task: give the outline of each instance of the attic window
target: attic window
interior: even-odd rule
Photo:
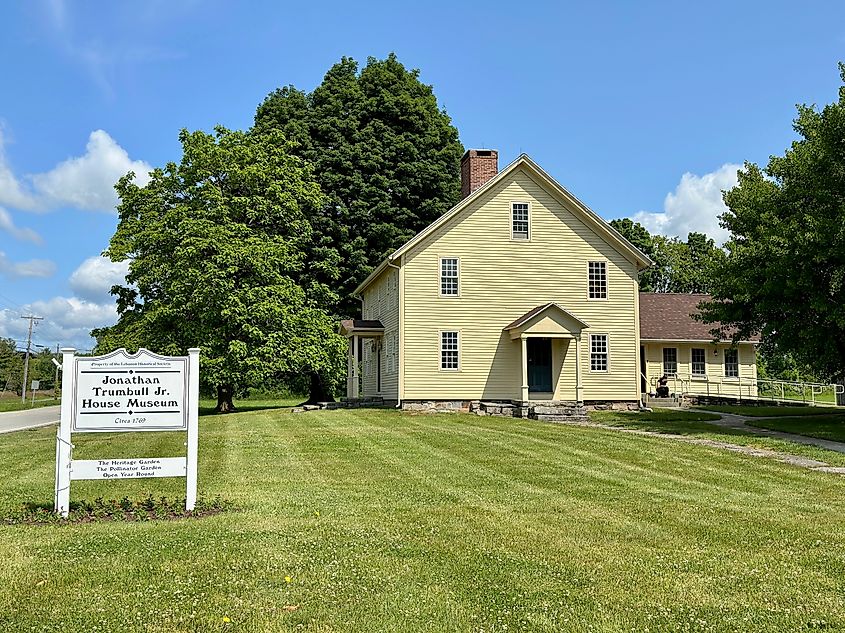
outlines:
[[[590,261],[588,264],[588,295],[589,299],[607,299],[607,265],[605,261]]]
[[[525,202],[511,202],[512,228],[512,240],[528,240],[530,235],[529,216],[529,203]]]

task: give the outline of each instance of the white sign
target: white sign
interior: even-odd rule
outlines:
[[[196,501],[197,478],[199,378],[199,348],[188,349],[188,357],[164,357],[141,348],[136,354],[129,354],[124,348],[99,357],[77,357],[73,348],[62,349],[62,392],[67,395],[62,399],[60,428],[57,435],[55,503],[56,512],[67,518],[69,511],[71,481],[85,479],[127,479],[153,477],[186,477],[186,510],[193,511]],[[187,431],[186,456],[120,459],[72,460],[71,433],[112,431]]]
[[[170,457],[168,458],[142,458],[98,460],[71,460],[71,480],[120,479],[160,477],[186,477],[186,457]]]
[[[34,391],[39,389],[40,387],[40,381],[38,380],[33,380],[31,383],[31,390]]]
[[[159,356],[143,349],[133,356],[122,349],[105,356],[91,358],[77,357],[74,364],[75,384],[73,393],[72,432],[142,431],[187,430],[187,358]]]

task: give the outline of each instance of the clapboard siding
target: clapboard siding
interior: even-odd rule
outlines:
[[[683,390],[707,393],[708,388],[712,394],[739,395],[740,381],[726,377],[724,366],[725,350],[730,348],[729,344],[720,343],[715,345],[708,342],[693,343],[683,342],[657,342],[647,341],[642,343],[646,349],[646,373],[650,392],[654,390],[656,380],[664,374],[663,359],[663,348],[677,348],[678,376],[685,381],[689,380],[690,388],[670,380],[669,385],[671,389]],[[739,375],[742,379],[742,396],[757,395],[756,385],[751,381],[757,379],[756,356],[755,345],[741,342],[738,346]],[[691,353],[692,348],[705,349],[705,366],[706,378],[692,378]]]
[[[511,341],[502,328],[537,305],[554,301],[591,326],[584,332],[581,363],[585,400],[638,400],[638,331],[636,321],[638,298],[636,265],[595,233],[577,214],[536,182],[526,169],[519,167],[404,255],[404,304],[404,399],[474,399],[478,398],[519,399],[521,380],[521,342]],[[557,395],[562,398],[574,398],[575,368],[575,341],[556,341],[553,348]],[[439,331],[456,330],[461,332],[461,371],[439,370]],[[460,297],[439,297],[439,258],[460,257]],[[608,300],[588,300],[587,263],[600,259],[608,263]],[[590,372],[589,332],[609,335],[610,369],[606,374]],[[511,201],[530,201],[531,240],[511,240]]]
[[[361,362],[362,396],[382,395],[386,400],[398,400],[399,350],[399,276],[396,268],[388,267],[363,292],[362,315],[363,319],[379,319],[385,327],[384,337],[377,339],[366,339],[363,344],[363,357]],[[381,360],[382,378],[381,392],[377,390],[377,367],[378,357],[376,345],[380,344],[382,348]]]

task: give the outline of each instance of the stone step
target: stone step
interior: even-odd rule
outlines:
[[[648,399],[648,404],[650,407],[667,408],[679,408],[680,406],[679,400],[676,398],[660,398],[654,397]]]
[[[531,416],[534,420],[549,422],[561,422],[576,423],[587,422],[588,420],[587,415],[569,415],[547,414],[536,414]]]

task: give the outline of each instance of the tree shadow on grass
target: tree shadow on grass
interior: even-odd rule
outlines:
[[[297,406],[303,401],[302,397],[276,400],[249,400],[235,401],[236,410],[232,413],[220,414],[216,411],[216,402],[208,400],[201,400],[199,410],[199,416],[222,415],[235,415],[239,413],[253,412],[277,409],[291,409]]]

